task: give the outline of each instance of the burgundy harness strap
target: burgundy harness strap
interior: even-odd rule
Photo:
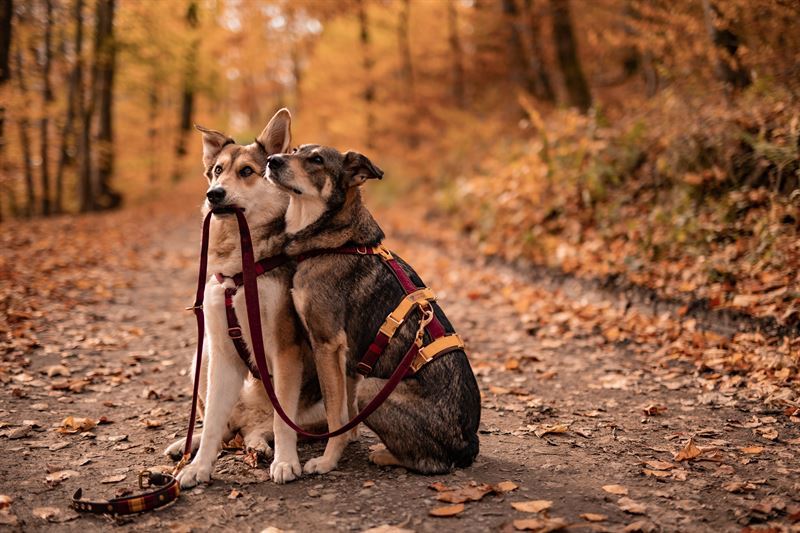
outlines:
[[[238,355],[246,365],[253,376],[257,379],[261,379],[259,370],[252,362],[249,349],[243,336],[243,332],[237,316],[233,302],[233,296],[237,293],[237,288],[225,288],[225,305],[228,328],[227,332],[235,348]]]

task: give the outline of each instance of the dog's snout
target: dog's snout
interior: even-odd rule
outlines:
[[[226,193],[225,189],[221,187],[215,187],[208,190],[206,195],[209,201],[213,206],[220,203],[224,200]]]
[[[277,170],[285,165],[285,160],[282,156],[278,155],[273,155],[268,157],[267,164],[269,169],[273,170]]]

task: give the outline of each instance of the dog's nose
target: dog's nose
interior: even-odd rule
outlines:
[[[276,170],[282,167],[285,163],[284,158],[279,155],[273,155],[268,157],[268,168],[272,170]]]
[[[209,201],[213,206],[220,203],[224,200],[226,193],[225,189],[221,187],[215,187],[208,190],[206,195]]]

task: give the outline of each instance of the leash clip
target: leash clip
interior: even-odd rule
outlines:
[[[415,341],[414,341],[418,348],[422,348],[424,334],[426,326],[431,322],[434,316],[433,309],[430,304],[427,300],[426,302],[419,307],[423,313],[416,335]]]
[[[197,305],[197,304],[191,306],[185,307],[185,310],[190,311],[201,310],[203,309],[203,305],[201,304]]]

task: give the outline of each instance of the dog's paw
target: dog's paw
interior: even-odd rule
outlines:
[[[298,478],[302,472],[299,460],[289,461],[280,461],[276,459],[271,463],[270,470],[270,475],[273,481],[278,484],[284,484],[292,481]]]
[[[272,449],[264,438],[260,436],[254,437],[249,436],[244,438],[244,446],[247,452],[254,451],[261,456],[268,459],[273,456],[273,451]]]
[[[211,476],[211,466],[200,465],[193,463],[188,465],[178,474],[177,479],[182,489],[190,488],[202,483],[209,483]]]
[[[168,456],[174,460],[179,460],[183,455],[185,444],[185,437],[177,440],[170,445],[164,450],[163,455]]]
[[[324,456],[313,458],[306,462],[303,469],[304,472],[310,474],[325,474],[336,468],[338,462],[329,459]]]

